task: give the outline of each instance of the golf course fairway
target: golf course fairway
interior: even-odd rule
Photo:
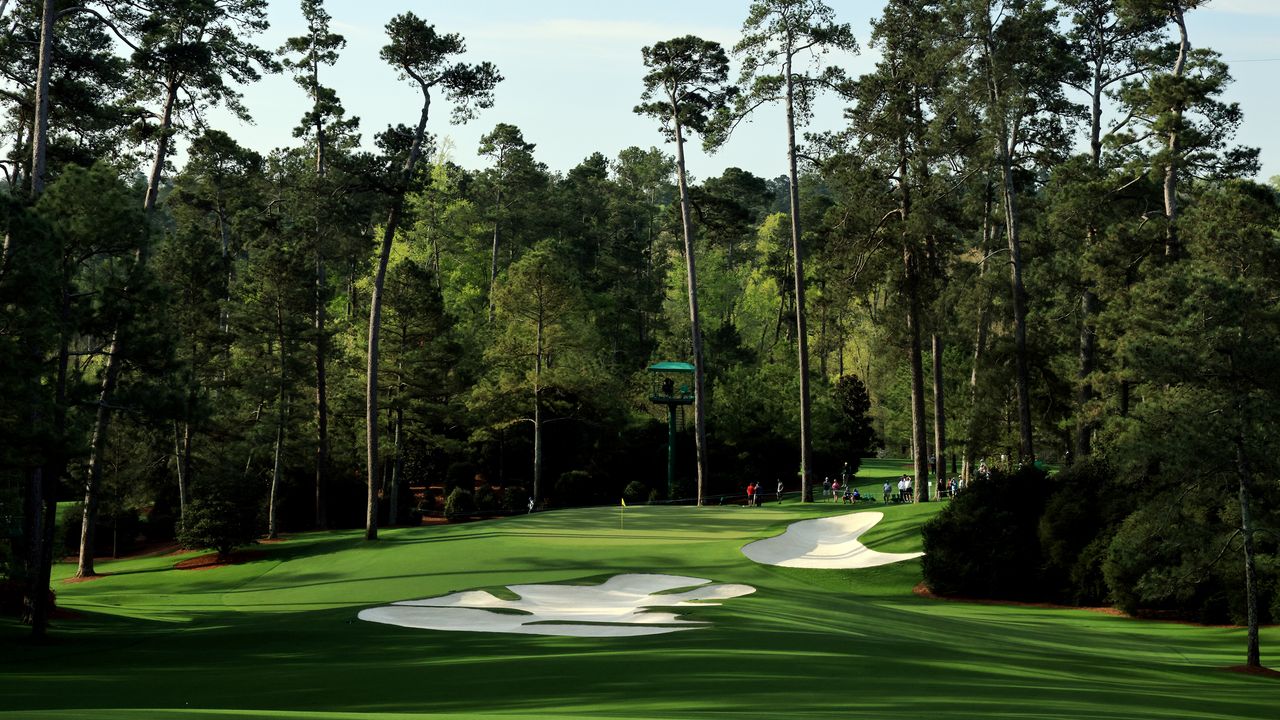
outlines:
[[[921,564],[915,559],[864,569],[830,570],[768,566],[743,557],[743,545],[783,534],[792,523],[863,509],[823,502],[805,505],[790,500],[758,507],[619,507],[558,511],[469,524],[383,530],[377,542],[366,543],[359,531],[300,534],[254,548],[244,563],[205,570],[172,569],[184,556],[158,556],[100,563],[104,578],[65,584],[75,566],[58,565],[55,580],[60,607],[72,615],[55,620],[49,641],[36,645],[12,618],[0,623],[0,719],[84,719],[293,718],[304,719],[601,718],[1254,718],[1272,720],[1280,715],[1280,681],[1221,670],[1244,662],[1244,630],[1129,619],[1092,611],[940,601],[915,596]],[[358,613],[369,608],[474,590],[511,600],[510,585],[561,584],[599,585],[625,573],[673,575],[754,588],[754,592],[716,601],[658,608],[699,624],[682,632],[637,636],[577,637],[429,630],[358,620]],[[886,505],[865,505],[885,517],[858,539],[878,553],[919,552],[921,526],[942,504]],[[1263,629],[1263,662],[1274,664],[1280,630]],[[859,475],[865,490],[880,494],[874,465]]]

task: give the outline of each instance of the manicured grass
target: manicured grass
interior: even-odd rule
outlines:
[[[554,512],[481,523],[384,531],[379,543],[365,544],[359,532],[313,533],[258,547],[261,557],[242,565],[203,571],[172,571],[175,556],[102,563],[103,580],[58,586],[60,602],[83,616],[57,622],[51,643],[32,645],[15,623],[0,624],[0,718],[114,719],[209,718],[559,718],[835,717],[848,718],[1275,718],[1280,701],[1280,682],[1216,670],[1243,661],[1243,631],[1137,621],[1088,612],[930,601],[911,594],[920,574],[918,561],[864,570],[823,571],[759,566],[738,551],[746,542],[780,533],[790,522],[851,510],[848,506],[788,502],[760,507],[628,507],[623,531],[617,507]],[[593,639],[422,631],[357,621],[358,610],[383,603],[516,583],[597,580],[621,572],[664,572],[753,585],[758,592],[714,606],[689,608],[686,616],[713,623],[706,629],[649,637]],[[891,553],[919,550],[919,525],[942,505],[880,506],[886,520],[862,538],[870,547]],[[901,462],[865,461],[858,486],[879,496],[879,473],[896,476]],[[1280,640],[1280,630],[1263,632],[1264,659]]]

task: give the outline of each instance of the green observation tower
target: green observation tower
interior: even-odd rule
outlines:
[[[667,406],[668,418],[667,472],[668,490],[668,499],[675,499],[676,494],[675,479],[676,406],[691,405],[694,401],[692,379],[695,372],[695,365],[682,362],[659,362],[648,367],[647,371],[650,375],[650,402]]]

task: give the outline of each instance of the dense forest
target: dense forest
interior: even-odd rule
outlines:
[[[0,561],[38,633],[46,622],[49,567],[55,555],[78,555],[80,575],[94,575],[94,559],[144,537],[220,549],[281,531],[400,524],[440,510],[507,511],[627,500],[713,502],[757,480],[804,494],[873,451],[913,459],[917,501],[935,500],[942,476],[977,483],[979,466],[1015,476],[1038,461],[1089,468],[1121,496],[1146,499],[1107,523],[1141,538],[1126,545],[1135,604],[1167,600],[1176,575],[1231,562],[1255,620],[1258,583],[1274,594],[1280,371],[1280,188],[1255,183],[1258,151],[1232,144],[1241,111],[1221,98],[1230,77],[1217,52],[1193,44],[1196,0],[890,0],[861,40],[820,0],[745,0],[742,39],[732,48],[687,35],[635,50],[647,73],[634,111],[652,119],[654,146],[591,153],[567,172],[550,171],[518,126],[497,123],[476,148],[442,148],[448,123],[475,122],[494,104],[503,69],[467,54],[465,39],[407,11],[386,24],[385,68],[421,93],[400,124],[375,132],[350,116],[325,76],[345,48],[320,0],[301,0],[308,31],[276,49],[261,46],[266,0],[14,1],[0,35],[4,246],[0,275],[0,511],[9,539]],[[248,118],[237,88],[278,71],[292,75],[305,99],[294,134],[265,156],[206,122],[213,107]],[[775,141],[791,162],[767,179],[733,167],[712,178],[685,164],[686,142],[720,148],[758,107],[778,103],[786,112]],[[678,416],[676,485],[666,482],[667,417],[645,368],[662,360],[690,362],[693,403]],[[822,95],[847,105],[841,130],[812,132],[813,104]],[[880,54],[873,71],[854,78],[832,60],[863,44]],[[1159,536],[1172,512],[1190,540]],[[483,169],[465,170],[455,158],[476,152]]]

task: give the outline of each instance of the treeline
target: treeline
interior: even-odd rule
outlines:
[[[1185,13],[1201,3],[1172,0],[892,0],[866,40],[882,57],[870,73],[850,78],[837,60],[858,47],[847,27],[820,1],[762,0],[749,4],[741,42],[731,50],[693,36],[658,42],[638,54],[647,71],[636,111],[653,118],[667,147],[592,154],[564,173],[549,170],[519,127],[498,122],[475,149],[484,169],[469,172],[435,142],[445,121],[468,122],[499,100],[501,69],[466,57],[464,41],[407,12],[389,22],[382,58],[423,100],[364,151],[358,124],[325,81],[344,45],[319,0],[301,2],[308,31],[275,51],[253,44],[265,24],[264,1],[148,0],[75,6],[17,1],[3,39],[7,151],[0,337],[0,490],[14,541],[4,571],[22,582],[37,629],[52,555],[57,501],[78,501],[80,574],[91,575],[100,533],[145,516],[145,534],[209,546],[287,529],[364,526],[368,536],[417,510],[409,485],[459,488],[487,507],[666,499],[664,420],[643,368],[660,359],[693,362],[695,402],[681,426],[678,496],[703,500],[776,478],[805,491],[873,447],[913,459],[918,500],[935,495],[929,468],[970,481],[978,468],[1100,457],[1143,498],[1198,497],[1201,537],[1219,540],[1223,553],[1178,561],[1273,563],[1275,534],[1262,523],[1276,478],[1277,189],[1253,183],[1258,151],[1231,145],[1241,111],[1220,99],[1230,76],[1216,53],[1192,46]],[[234,85],[277,70],[292,73],[307,101],[292,144],[263,156],[203,122],[213,105],[245,114]],[[696,182],[683,143],[732,144],[735,125],[769,102],[786,110],[776,143],[793,161],[770,180],[734,168]],[[815,97],[825,92],[848,104],[844,128],[806,133]],[[1136,567],[1167,567],[1169,556],[1136,542]],[[168,163],[178,143],[188,158],[180,169]]]

